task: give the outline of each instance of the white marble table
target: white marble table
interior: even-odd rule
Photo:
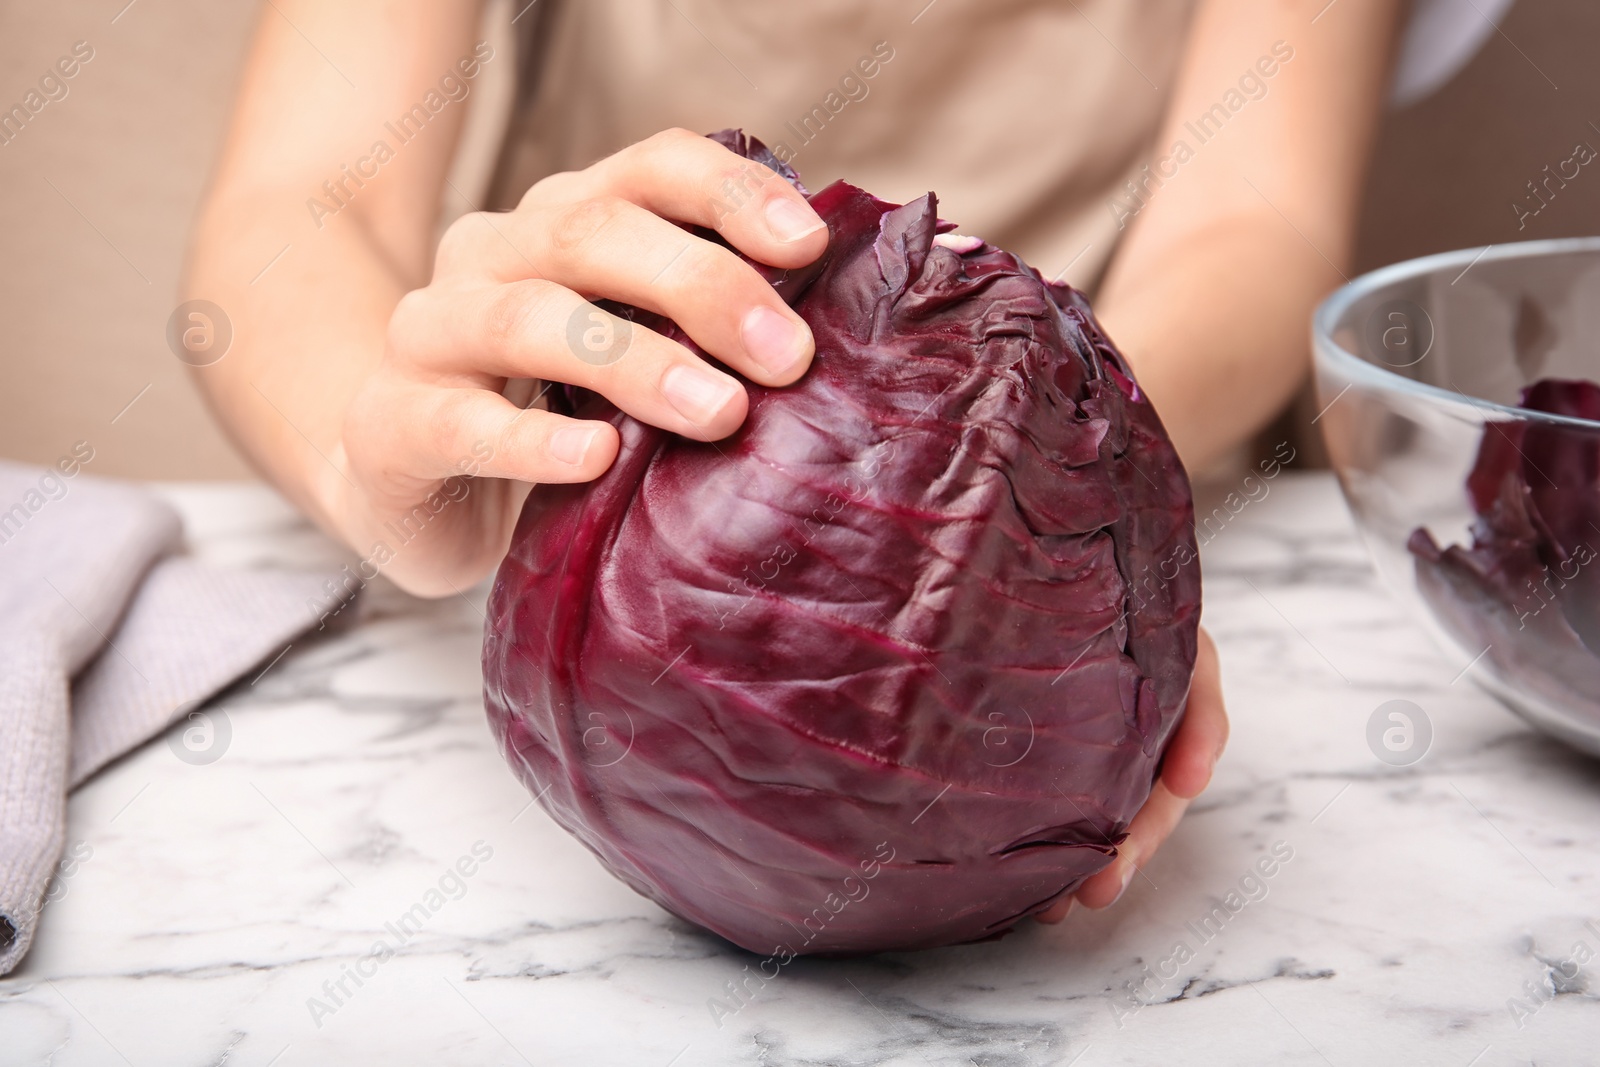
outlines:
[[[1592,1064],[1600,1060],[1600,949],[1600,766],[1541,738],[1477,690],[1400,615],[1370,572],[1331,479],[1283,475],[1206,547],[1206,619],[1222,650],[1235,733],[1212,788],[1119,906],[1050,928],[1029,924],[1002,942],[852,962],[798,961],[719,1027],[707,1005],[753,959],[674,920],[615,881],[535,807],[499,760],[478,696],[481,588],[462,598],[424,604],[375,586],[360,617],[294,648],[255,682],[240,683],[219,705],[232,736],[214,762],[179,759],[169,737],[116,764],[71,799],[69,836],[84,857],[47,911],[32,957],[0,987],[0,1064],[301,1065],[317,1064],[770,1065],[1323,1064]],[[326,561],[334,550],[259,488],[167,489],[186,514],[197,554],[225,563]],[[1410,768],[1380,763],[1366,742],[1368,716],[1389,699],[1414,700],[1433,723],[1432,749]],[[1249,877],[1272,848],[1289,857],[1267,879]]]

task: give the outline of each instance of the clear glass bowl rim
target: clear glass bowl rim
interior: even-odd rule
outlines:
[[[1577,253],[1600,253],[1600,236],[1550,239],[1474,247],[1416,258],[1376,269],[1347,282],[1323,300],[1314,313],[1312,323],[1313,347],[1316,357],[1346,379],[1381,389],[1425,397],[1455,407],[1464,399],[1489,418],[1502,417],[1600,431],[1600,421],[1551,414],[1474,397],[1406,377],[1361,358],[1333,340],[1333,331],[1353,304],[1399,282],[1459,268],[1463,271],[1484,261],[1499,261]]]

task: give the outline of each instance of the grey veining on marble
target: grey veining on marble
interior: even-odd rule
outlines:
[[[68,837],[81,858],[57,886],[31,958],[0,990],[0,1064],[483,1064],[808,1067],[827,1064],[1023,1067],[1131,1064],[1587,1064],[1600,1055],[1600,765],[1543,739],[1478,690],[1402,616],[1369,568],[1330,477],[1284,474],[1205,546],[1206,622],[1221,649],[1234,735],[1211,789],[1117,907],[1051,927],[1029,924],[997,943],[852,961],[796,960],[767,981],[749,977],[760,961],[673,919],[620,884],[542,814],[503,766],[483,720],[477,668],[485,587],[439,602],[417,602],[376,583],[357,618],[339,619],[215,705],[229,738],[215,760],[198,762],[169,736],[111,767],[71,799]],[[197,554],[219,563],[323,561],[338,554],[266,491],[238,486],[165,490],[185,514]],[[1413,766],[1387,766],[1367,746],[1368,717],[1394,699],[1414,701],[1432,722],[1432,748]]]

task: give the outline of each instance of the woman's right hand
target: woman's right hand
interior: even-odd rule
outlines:
[[[323,515],[358,551],[445,490],[446,479],[470,472],[467,495],[439,510],[383,571],[404,588],[422,595],[445,595],[488,574],[503,553],[530,483],[587,481],[603,473],[616,457],[620,439],[612,425],[519,406],[502,394],[511,379],[567,383],[598,392],[639,420],[697,439],[716,440],[736,430],[747,412],[746,396],[737,379],[697,358],[685,346],[602,311],[591,301],[608,297],[669,316],[701,347],[755,383],[788,385],[805,373],[815,348],[809,329],[756,271],[728,249],[690,234],[679,222],[714,228],[728,243],[758,261],[786,269],[811,263],[827,246],[826,227],[801,195],[776,173],[692,132],[668,129],[579,171],[555,174],[532,186],[512,213],[473,213],[454,222],[439,245],[430,283],[403,296],[390,319],[382,361],[360,383],[343,417],[341,443],[320,494]]]

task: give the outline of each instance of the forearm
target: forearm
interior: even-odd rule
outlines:
[[[1101,295],[1096,312],[1134,367],[1140,383],[1151,398],[1191,473],[1199,474],[1244,444],[1290,401],[1304,381],[1309,367],[1309,318],[1318,300],[1342,279],[1334,267],[1271,212],[1222,220],[1174,239],[1158,256],[1135,256],[1118,262]],[[1344,250],[1329,248],[1326,254],[1344,260]]]
[[[185,299],[207,299],[221,307],[232,325],[232,346],[219,361],[194,371],[199,385],[234,440],[266,477],[331,532],[359,545],[363,522],[341,444],[352,400],[383,358],[388,322],[403,293],[428,282],[440,199],[475,76],[494,51],[474,38],[480,14],[479,0],[278,0],[262,7],[211,189],[192,233],[182,286]],[[416,132],[400,137],[395,122]]]
[[[1291,398],[1307,373],[1309,320],[1314,304],[1348,274],[1362,179],[1381,109],[1399,0],[1346,0],[1326,7],[1311,0],[1262,4],[1257,0],[1200,0],[1170,110],[1139,183],[1137,206],[1099,296],[1098,311],[1136,369],[1191,470],[1200,472],[1260,431]]]
[[[340,439],[342,420],[352,398],[381,359],[387,322],[403,293],[426,280],[406,277],[371,239],[358,217],[328,219],[320,232],[293,214],[291,193],[265,190],[218,196],[207,205],[192,239],[184,282],[185,296],[209,299],[222,307],[232,323],[233,344],[223,359],[194,373],[221,423],[256,467],[295,503],[333,533],[349,539],[342,502],[347,493]]]

